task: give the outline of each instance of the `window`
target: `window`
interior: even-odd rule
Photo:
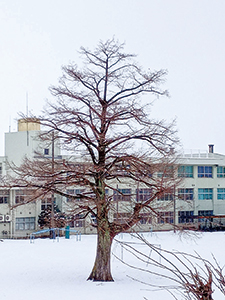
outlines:
[[[151,217],[150,213],[141,213],[140,215],[141,219],[140,220],[140,224],[151,224]]]
[[[212,200],[213,198],[213,189],[211,188],[201,188],[199,189],[198,190],[198,200]]]
[[[174,213],[172,212],[159,212],[158,215],[158,223],[161,224],[167,223],[172,224],[174,221]]]
[[[9,190],[0,190],[0,204],[5,204],[9,203]]]
[[[0,177],[2,174],[2,165],[0,165]]]
[[[217,168],[217,177],[220,178],[224,178],[225,176],[225,167],[219,166]]]
[[[174,197],[174,194],[172,193],[165,193],[160,197],[158,197],[158,200],[163,201],[173,201]]]
[[[114,201],[131,201],[131,189],[118,189],[118,191],[114,191],[114,193],[113,197]]]
[[[188,188],[184,189],[178,189],[178,198],[181,200],[193,200],[194,197],[193,190],[192,188]]]
[[[201,178],[212,178],[212,166],[198,166],[198,177]]]
[[[181,166],[179,167],[178,168],[178,177],[188,178],[192,178],[193,176],[193,166]]]
[[[148,188],[144,189],[136,189],[136,201],[138,202],[145,201],[149,199],[150,199],[152,192],[152,190]]]
[[[92,224],[97,224],[97,219],[95,215],[93,214],[91,214],[91,220]]]
[[[77,219],[74,223],[74,227],[85,227],[85,220],[83,219]]]
[[[42,199],[41,202],[41,210],[50,209],[52,208],[52,198],[48,197],[50,198],[44,199]],[[55,203],[55,197],[54,199],[54,205]]]
[[[79,198],[78,195],[80,195],[84,193],[85,189],[68,189],[67,192],[67,194],[69,194],[77,196],[78,197],[77,198],[72,199],[74,198],[67,197],[67,202],[80,201],[81,201],[81,198]]]
[[[71,221],[67,224],[71,227],[85,227],[85,222],[84,215],[80,214],[76,214],[76,215],[72,217],[73,218],[69,220]]]
[[[50,149],[46,148],[44,150],[44,155],[49,155],[49,150]]]
[[[179,218],[178,216],[178,222],[181,223],[193,223],[194,211],[179,211],[178,214]]]
[[[16,190],[15,193],[16,194],[15,199],[15,203],[22,203],[29,199],[29,195],[31,198],[31,196],[33,192],[30,190]]]
[[[115,221],[121,224],[126,224],[129,219],[131,215],[130,213],[114,213],[114,221]]]
[[[173,166],[169,166],[165,167],[165,169],[161,170],[158,171],[157,176],[157,177],[161,178],[163,177],[168,178],[172,178],[174,174],[174,170]]]
[[[218,188],[217,191],[217,199],[220,200],[225,200],[225,188]]]
[[[28,217],[24,218],[16,218],[16,230],[34,230],[35,228],[35,217]]]
[[[213,216],[213,210],[201,210],[199,211],[198,212],[198,216],[203,216],[201,217],[205,216],[206,217]],[[213,220],[213,218],[199,218],[198,221],[201,222],[205,222],[205,220],[209,220],[211,223]]]
[[[201,210],[199,211],[198,212],[198,216],[213,216],[213,210]]]

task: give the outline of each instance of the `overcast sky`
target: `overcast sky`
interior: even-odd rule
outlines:
[[[209,143],[215,144],[215,152],[225,154],[224,121],[224,106],[225,40],[225,0],[219,0],[113,0],[0,0],[0,95],[1,99],[0,122],[0,155],[4,155],[4,132],[17,130],[16,120],[19,112],[26,112],[26,99],[28,98],[29,110],[38,115],[45,104],[46,99],[52,99],[47,87],[57,83],[62,73],[61,67],[72,61],[81,65],[81,60],[77,51],[83,46],[93,49],[100,40],[105,40],[114,37],[120,41],[126,43],[125,52],[138,54],[137,61],[146,69],[150,68],[154,70],[163,69],[168,69],[167,81],[164,86],[170,93],[170,98],[163,98],[156,101],[152,109],[152,117],[170,121],[176,117],[178,132],[184,149],[196,149],[207,150]]]

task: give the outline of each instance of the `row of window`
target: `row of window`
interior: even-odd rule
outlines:
[[[160,211],[162,212],[158,212],[157,219],[157,223],[160,224],[173,224],[174,222],[174,212],[170,211]],[[194,216],[194,211],[179,211],[178,214],[178,223],[193,223],[196,216]],[[129,219],[131,214],[130,213],[122,212],[117,212],[119,213],[114,213],[113,217],[115,221],[121,224],[125,224],[127,223]],[[85,225],[85,220],[78,215],[75,215],[73,221],[72,219],[69,225],[72,227],[84,227]],[[205,216],[213,216],[213,210],[201,210],[199,211],[198,212],[198,217],[202,217],[203,218],[198,218],[198,222],[201,223],[201,222],[205,222]],[[141,215],[140,224],[151,224],[152,222],[152,217],[150,213],[142,213]],[[208,220],[211,221],[211,219]]]
[[[213,176],[213,167],[211,166],[198,166],[198,178],[212,178]],[[180,166],[178,169],[178,176],[181,177],[188,178],[192,178],[194,177],[193,170],[193,166]],[[217,178],[225,178],[225,167],[219,166],[217,168]]]
[[[178,166],[178,177],[189,178],[193,178],[194,176],[194,166],[188,165]],[[198,178],[212,178],[213,176],[213,167],[211,166],[206,166],[202,165],[204,166],[197,166],[197,174]],[[171,178],[174,176],[174,171],[176,170],[172,167],[174,166],[169,166],[163,170],[158,171],[157,173],[157,177],[162,178],[162,177]],[[217,169],[217,178],[225,178],[225,166],[218,166]],[[127,174],[128,173],[123,171],[125,177],[127,175]],[[151,177],[153,176],[149,172],[148,176]]]
[[[30,190],[16,190],[15,193],[15,202],[16,204],[21,203],[23,203],[26,197],[32,195],[32,191]],[[0,190],[0,204],[5,204],[9,203],[10,191],[8,190]]]
[[[15,229],[18,231],[31,230],[35,230],[35,217],[27,217],[23,218],[16,218],[16,225]],[[158,224],[163,224],[167,223],[172,224],[174,223],[174,212],[168,211],[158,212],[157,220]],[[181,223],[193,223],[194,221],[194,211],[179,211],[178,214],[178,222]],[[71,221],[69,225],[72,227],[84,227],[85,225],[85,220],[80,215],[76,215]],[[114,213],[114,221],[116,221],[120,223],[126,223],[130,217],[130,213]],[[149,213],[142,213],[141,216],[140,224],[151,224],[152,222],[151,214]],[[206,210],[202,211],[198,211],[198,216],[213,216],[213,211],[211,210]],[[205,220],[203,217],[202,219],[198,219],[199,222],[204,222]]]
[[[194,211],[179,211],[178,214],[178,222],[181,223],[193,223],[194,221]],[[205,222],[205,218],[203,217],[213,216],[213,210],[202,210],[198,211],[198,216],[203,218],[199,218],[198,221],[199,222]],[[210,219],[209,219],[210,221],[212,220]]]
[[[198,200],[213,200],[213,188],[199,188],[198,191]],[[178,189],[178,199],[183,200],[193,200],[194,198],[194,190],[191,188],[188,188],[184,189]],[[225,200],[225,188],[217,188],[217,200]],[[173,200],[173,193],[169,194],[166,194],[158,200]]]
[[[118,191],[114,191],[113,198],[114,201],[132,201],[132,189],[118,189]],[[178,191],[178,199],[183,200],[194,200],[194,188],[179,188]],[[136,189],[136,201],[141,202],[150,199],[153,191],[149,188],[145,188],[143,189]],[[198,188],[198,200],[213,200],[213,188]],[[0,190],[0,204],[5,204],[9,203],[9,190]],[[163,201],[174,201],[174,191],[169,192],[171,193],[166,193],[160,197],[158,197],[158,200]],[[23,202],[26,195],[23,191],[16,191],[15,203]],[[225,188],[217,188],[217,200],[225,200]],[[84,192],[84,189],[75,189],[71,190],[67,190],[67,192],[78,196]],[[44,200],[42,200],[42,204],[41,208],[44,209],[51,206],[51,198]],[[73,201],[69,196],[66,201]],[[82,198],[76,198],[76,201],[80,201]],[[106,194],[108,194],[108,190],[106,190]]]
[[[132,193],[132,189],[118,189],[118,191],[114,191],[113,198],[114,201],[131,201],[132,199],[133,194]],[[136,189],[135,193],[136,195],[136,201],[139,202],[145,201],[151,198],[152,192],[153,191],[149,188],[144,188],[146,189]],[[179,200],[193,200],[194,198],[194,189],[192,188],[180,188],[177,195]],[[213,198],[213,188],[199,188],[198,191],[198,200],[212,200]],[[171,193],[166,193],[159,197],[158,196],[158,200],[163,201],[173,201],[175,196],[173,191],[169,192]],[[225,200],[225,188],[218,188],[217,191],[217,200]],[[74,195],[78,195],[82,193],[84,190],[79,190],[81,189],[75,190],[76,189],[66,191],[72,194],[72,190]],[[74,201],[70,198],[67,198],[67,201]],[[80,201],[82,199],[78,198],[77,197],[76,201]],[[107,189],[106,194],[108,194],[108,190]]]

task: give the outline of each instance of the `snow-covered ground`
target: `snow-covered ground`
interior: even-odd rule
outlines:
[[[86,280],[92,268],[94,262],[96,243],[96,235],[84,236],[81,237],[81,241],[77,241],[74,236],[69,239],[61,238],[59,240],[37,239],[32,243],[28,240],[5,240],[0,243],[0,251],[1,255],[0,266],[0,298],[3,299],[29,300],[52,299],[56,300],[61,299],[73,300],[82,299],[110,300],[121,299],[137,300],[150,299],[158,300],[165,299],[169,300],[173,298],[167,291],[153,291],[151,287],[146,286],[133,278],[146,282],[159,283],[153,275],[138,271],[125,265],[112,255],[112,272],[115,281],[110,283],[92,282]],[[195,250],[205,258],[211,258],[211,253],[214,254],[221,266],[225,264],[225,257],[224,253],[225,245],[225,233],[221,232],[209,233],[204,233],[198,238],[194,239],[190,237],[180,239],[179,236],[170,232],[160,232],[162,233],[145,234],[146,238],[153,244],[157,245],[170,250],[174,249],[191,253]],[[118,242],[114,242],[112,252],[117,256],[132,264],[142,267],[146,267],[146,263],[141,264],[137,260],[121,247]],[[127,241],[131,244],[138,242],[128,234],[124,234],[117,239],[123,241]],[[224,295],[214,292],[214,299],[219,300],[224,299]],[[146,246],[139,244],[137,246],[142,251]]]

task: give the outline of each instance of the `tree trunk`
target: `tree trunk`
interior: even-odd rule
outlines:
[[[113,281],[113,279],[111,273],[111,266],[110,262],[111,254],[111,247],[113,238],[111,237],[110,233],[110,229],[107,223],[107,221],[104,221],[104,227],[102,226],[98,226],[97,250],[94,266],[88,280],[99,281]]]

